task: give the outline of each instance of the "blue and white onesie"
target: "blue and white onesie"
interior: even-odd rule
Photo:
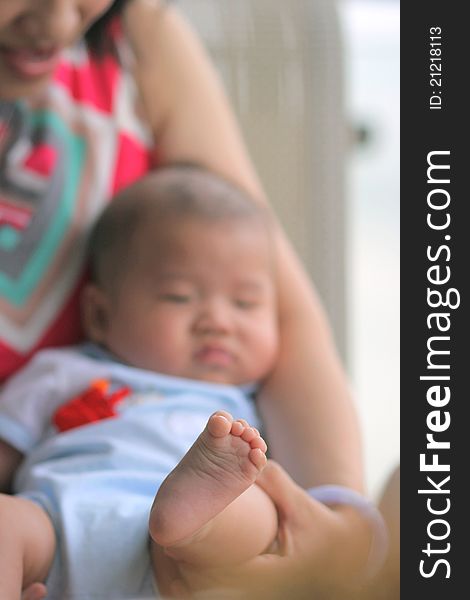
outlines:
[[[14,492],[40,504],[50,516],[57,533],[57,552],[47,583],[49,589],[48,600],[134,600],[155,597],[148,550],[148,516],[155,495],[164,478],[177,464],[203,429],[210,415],[217,410],[225,410],[257,427],[259,422],[250,393],[252,389],[196,381],[158,374],[121,364],[95,346],[88,344],[77,347],[42,351],[17,375],[9,381],[0,394],[0,438],[24,453],[26,457],[15,479]],[[131,392],[117,407],[117,416],[61,432],[53,425],[52,418],[57,409],[88,388],[94,379],[110,380],[112,388],[130,387]]]

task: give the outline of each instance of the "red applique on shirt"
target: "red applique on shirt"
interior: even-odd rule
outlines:
[[[125,397],[130,394],[130,389],[127,387],[120,388],[111,393],[109,391],[110,382],[104,379],[100,379],[92,382],[89,388],[63,405],[59,407],[53,416],[53,422],[59,431],[63,432],[83,425],[117,416],[116,406]]]

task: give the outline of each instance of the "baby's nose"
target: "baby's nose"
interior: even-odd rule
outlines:
[[[233,324],[232,314],[229,306],[223,301],[215,301],[205,302],[198,315],[197,322],[197,330],[204,333],[209,332],[228,333],[232,328]]]

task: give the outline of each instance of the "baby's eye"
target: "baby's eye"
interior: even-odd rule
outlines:
[[[241,309],[244,310],[249,310],[254,308],[258,306],[258,301],[250,299],[246,299],[238,298],[240,299],[235,299],[235,303],[236,307]]]
[[[173,303],[182,304],[190,302],[191,298],[192,297],[188,294],[168,293],[164,294],[160,294],[160,300]]]

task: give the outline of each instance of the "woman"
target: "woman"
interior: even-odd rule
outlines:
[[[71,343],[79,339],[77,296],[84,278],[82,255],[84,233],[110,195],[160,163],[186,160],[200,163],[236,182],[261,202],[266,202],[218,79],[196,37],[175,9],[160,0],[0,0],[0,277],[0,376],[6,378],[41,347]],[[280,227],[276,239],[279,265],[278,288],[280,308],[281,352],[273,374],[260,392],[259,403],[272,455],[303,488],[331,482],[361,492],[363,484],[358,427],[346,382],[320,303]],[[311,571],[323,576],[330,571],[358,571],[365,562],[371,535],[369,523],[352,505],[329,508],[309,498],[276,466],[266,477],[267,489],[273,473],[286,489],[285,497],[275,499],[280,510],[281,527],[285,529],[280,551],[291,561],[309,556]],[[277,556],[254,566],[254,577],[268,577],[263,568],[278,569]],[[87,45],[80,41],[87,31]]]

